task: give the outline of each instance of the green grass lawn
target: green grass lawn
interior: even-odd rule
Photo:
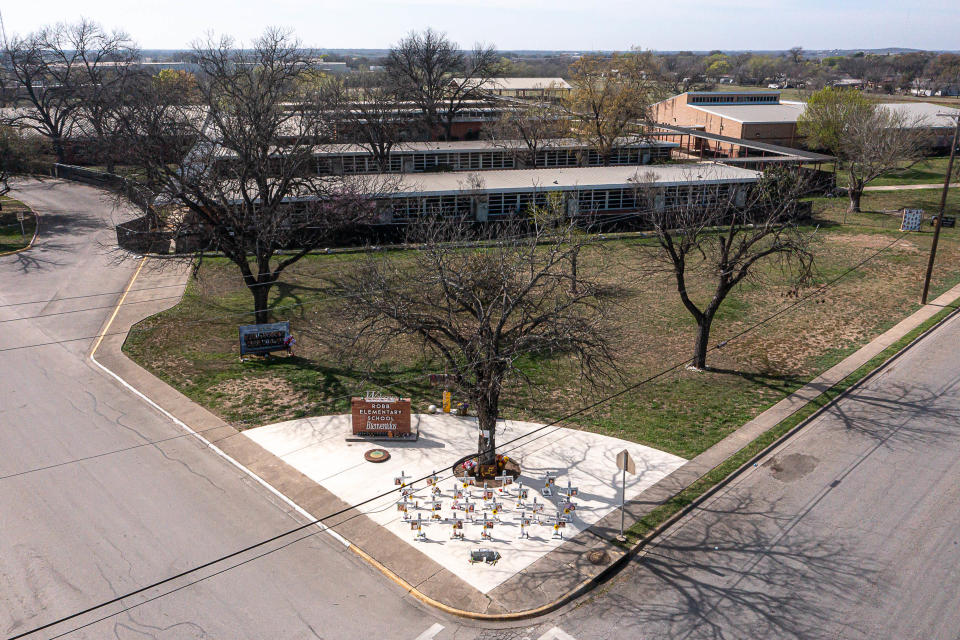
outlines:
[[[429,386],[427,374],[443,370],[430,362],[417,345],[400,343],[371,369],[344,357],[330,337],[342,322],[333,301],[325,299],[321,277],[332,270],[349,269],[358,255],[315,255],[297,263],[272,295],[276,319],[290,320],[298,342],[296,356],[239,362],[236,325],[250,322],[251,297],[238,282],[236,268],[223,259],[205,260],[179,306],[137,324],[124,347],[131,357],[169,383],[241,429],[303,416],[347,411],[350,396],[374,388],[412,397],[415,411],[439,400],[439,391]],[[923,232],[910,234],[825,294],[711,354],[707,362],[714,370],[702,373],[678,370],[566,424],[654,446],[688,458],[696,455],[916,309],[931,235],[926,226]],[[606,242],[597,254],[582,258],[583,269],[602,262],[620,293],[614,339],[625,381],[635,381],[691,357],[695,325],[679,301],[672,278],[662,273],[649,273],[649,261],[638,249],[650,242],[633,238]],[[901,236],[898,217],[879,212],[903,207],[931,209],[937,196],[935,190],[865,194],[864,213],[844,216],[845,199],[814,200],[817,266],[816,283],[824,283]],[[571,363],[561,358],[540,358],[522,364],[536,386],[513,384],[503,394],[502,417],[544,422],[558,418],[621,387],[618,381],[598,390],[582,385]],[[790,288],[771,267],[768,286],[744,285],[731,295],[714,324],[713,343],[741,331],[793,301]],[[956,229],[944,229],[931,293],[935,296],[960,281],[960,237]],[[709,294],[704,282],[696,279],[687,287],[701,300]],[[956,211],[960,196],[952,194],[949,207]]]
[[[36,227],[36,216],[27,206],[17,200],[4,196],[0,198],[3,208],[0,212],[0,253],[18,250],[28,245],[34,234]],[[24,213],[23,228],[21,231],[21,225],[17,218],[18,211]]]
[[[915,164],[891,171],[870,182],[867,186],[885,186],[896,185],[929,184],[942,185],[945,176],[949,158],[945,156],[933,156],[922,160]],[[837,187],[845,187],[849,182],[847,173],[842,168],[836,176]],[[960,170],[960,162],[955,160],[952,182],[957,182]],[[827,171],[836,171],[835,165],[831,163],[820,167]]]

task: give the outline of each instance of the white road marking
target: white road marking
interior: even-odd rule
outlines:
[[[444,629],[444,626],[438,623],[435,623],[430,627],[414,639],[417,640],[432,640],[440,631]]]
[[[536,640],[576,640],[576,639],[559,628],[557,627],[553,627]]]
[[[116,316],[117,312],[139,273],[140,269],[138,268],[106,326],[103,330],[89,356],[93,364],[112,377],[124,387],[147,403],[169,419],[205,444],[208,448],[238,468],[303,516],[314,522],[317,528],[327,533],[346,547],[350,547],[350,542],[321,522],[315,517],[279,491],[255,473],[237,461],[221,449],[217,447],[181,420],[152,400],[117,374],[96,360],[95,354]],[[140,266],[142,267],[145,261]]]

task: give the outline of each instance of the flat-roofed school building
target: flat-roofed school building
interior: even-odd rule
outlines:
[[[648,201],[638,202],[638,189],[653,189],[655,207],[660,208],[688,204],[707,204],[732,198],[735,203],[744,205],[748,187],[758,181],[761,172],[710,162],[693,164],[653,165],[641,168],[634,166],[583,167],[490,171],[479,175],[480,183],[472,183],[464,173],[405,174],[394,194],[379,199],[377,208],[382,223],[407,222],[431,215],[453,215],[470,217],[481,223],[523,214],[532,206],[547,205],[548,194],[559,192],[566,214],[608,216],[638,212]]]
[[[495,77],[476,83],[475,90],[484,93],[505,97],[524,99],[547,99],[556,100],[567,96],[572,90],[572,86],[561,77]],[[459,85],[464,83],[464,78],[455,78],[451,81]]]
[[[661,141],[621,141],[613,149],[607,161],[597,152],[581,142],[571,139],[551,140],[535,155],[535,164],[529,167],[525,165],[525,144],[521,141],[497,141],[406,142],[397,144],[390,152],[388,172],[414,173],[437,171],[485,171],[489,170],[612,165],[642,165],[670,160],[672,149],[679,147],[678,143]],[[375,158],[368,148],[358,144],[321,145],[314,151],[318,174],[341,174],[372,173],[380,171]]]
[[[791,147],[801,147],[804,139],[797,134],[797,119],[806,107],[804,103],[781,100],[779,92],[758,91],[754,92],[687,92],[652,105],[654,120],[659,123],[699,129],[711,134],[743,139],[749,141]],[[700,139],[695,147],[703,153],[730,153],[729,144],[721,148],[716,143]],[[746,155],[747,150],[742,147],[734,147],[733,155]]]

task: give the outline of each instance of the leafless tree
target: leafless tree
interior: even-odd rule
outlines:
[[[336,277],[337,290],[349,300],[340,313],[355,330],[352,344],[359,353],[376,354],[397,338],[413,338],[440,360],[452,378],[455,387],[476,411],[480,430],[478,452],[481,466],[495,463],[497,422],[502,394],[507,386],[518,382],[532,383],[517,361],[530,356],[569,356],[575,361],[585,382],[598,382],[616,370],[607,327],[610,304],[596,273],[581,274],[575,292],[571,288],[570,256],[591,242],[590,236],[576,233],[572,223],[553,228],[516,221],[499,227],[481,226],[455,219],[436,217],[411,226],[408,239],[417,249],[407,256],[373,253]]]
[[[691,367],[705,370],[710,332],[716,313],[732,291],[741,283],[749,279],[761,281],[770,262],[776,261],[793,282],[801,283],[810,277],[814,257],[810,247],[812,236],[801,231],[797,224],[797,198],[804,190],[796,174],[777,170],[766,173],[756,185],[718,185],[702,190],[690,189],[669,193],[655,185],[655,175],[638,175],[638,202],[645,202],[643,217],[653,230],[658,246],[651,264],[662,264],[674,276],[681,301],[698,325]],[[708,282],[708,299],[696,301],[689,288],[696,278]],[[710,175],[699,176],[709,182]]]
[[[237,266],[252,295],[257,323],[267,322],[269,292],[282,273],[342,227],[367,220],[374,210],[371,200],[376,194],[375,177],[318,176],[313,161],[314,145],[332,136],[331,111],[316,102],[314,93],[300,80],[310,67],[311,54],[286,32],[270,28],[247,49],[236,46],[230,38],[210,39],[196,45],[200,105],[183,106],[170,83],[152,82],[142,84],[139,95],[121,112],[126,146],[130,149],[132,162],[143,170],[144,182],[157,196],[156,207],[166,227],[179,237],[184,250],[218,249]],[[191,233],[195,242],[187,244]]]
[[[433,134],[441,128],[447,139],[451,138],[454,120],[464,108],[466,101],[477,98],[477,91],[495,74],[498,67],[498,57],[495,47],[477,44],[470,53],[461,52],[459,45],[449,40],[446,35],[428,28],[422,33],[412,32],[390,50],[386,64],[387,72],[403,97],[415,104],[421,113],[425,129]]]
[[[505,109],[501,117],[485,130],[485,136],[493,145],[503,149],[512,155],[518,168],[535,168],[538,154],[543,150],[554,148],[568,141],[570,134],[570,118],[564,111],[552,103],[521,103],[517,102]]]
[[[400,142],[429,138],[429,133],[424,131],[419,122],[412,121],[404,114],[402,101],[397,89],[384,73],[365,73],[358,79],[348,82],[336,77],[331,77],[325,82],[322,92],[324,107],[337,114],[338,126],[337,139],[343,142],[353,142],[369,150],[379,170],[385,172],[390,171],[390,154]]]
[[[108,32],[96,23],[84,19],[77,23],[49,26],[25,37],[13,37],[5,46],[4,55],[7,66],[27,104],[7,120],[9,124],[33,129],[50,140],[58,162],[65,162],[65,140],[70,135],[85,104],[89,107],[94,103],[89,100],[101,92],[103,83],[111,84],[109,78],[115,75],[116,68],[124,68],[136,55],[136,51],[126,33],[120,31]]]
[[[635,122],[640,119],[650,120],[650,106],[665,95],[666,88],[653,71],[658,63],[651,52],[635,51],[608,59],[595,56],[583,56],[571,66],[571,81],[573,89],[566,102],[566,107],[575,121],[572,128],[573,134],[602,156],[605,165],[609,164],[611,152],[621,137],[639,135]]]
[[[10,192],[9,179],[17,175],[26,174],[38,169],[44,157],[42,139],[35,135],[13,127],[0,125],[0,197]],[[0,210],[2,210],[2,202],[0,202]]]
[[[859,212],[864,187],[871,181],[892,170],[912,165],[921,159],[931,143],[929,126],[923,117],[915,117],[893,105],[878,105],[868,99],[859,91],[827,88],[812,94],[804,112],[798,119],[798,129],[811,147],[827,149],[839,159],[848,175],[849,212]]]

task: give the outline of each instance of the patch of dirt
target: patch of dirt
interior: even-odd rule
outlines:
[[[214,396],[221,395],[219,402],[222,408],[228,411],[236,411],[251,402],[256,404],[269,403],[272,407],[271,414],[280,418],[293,414],[294,410],[299,409],[310,402],[306,393],[298,389],[288,381],[277,377],[268,376],[253,378],[243,378],[224,381],[210,387],[207,392]]]
[[[890,244],[892,240],[889,236],[876,234],[837,234],[829,237],[830,242],[840,245],[853,246],[875,250],[883,248]],[[921,251],[919,247],[911,241],[904,239],[891,247],[891,250],[896,251],[912,253],[917,253]]]
[[[803,454],[789,454],[785,456],[778,456],[770,459],[761,466],[770,470],[771,476],[780,481],[786,483],[795,481],[807,475],[815,468],[819,461],[816,457]]]

